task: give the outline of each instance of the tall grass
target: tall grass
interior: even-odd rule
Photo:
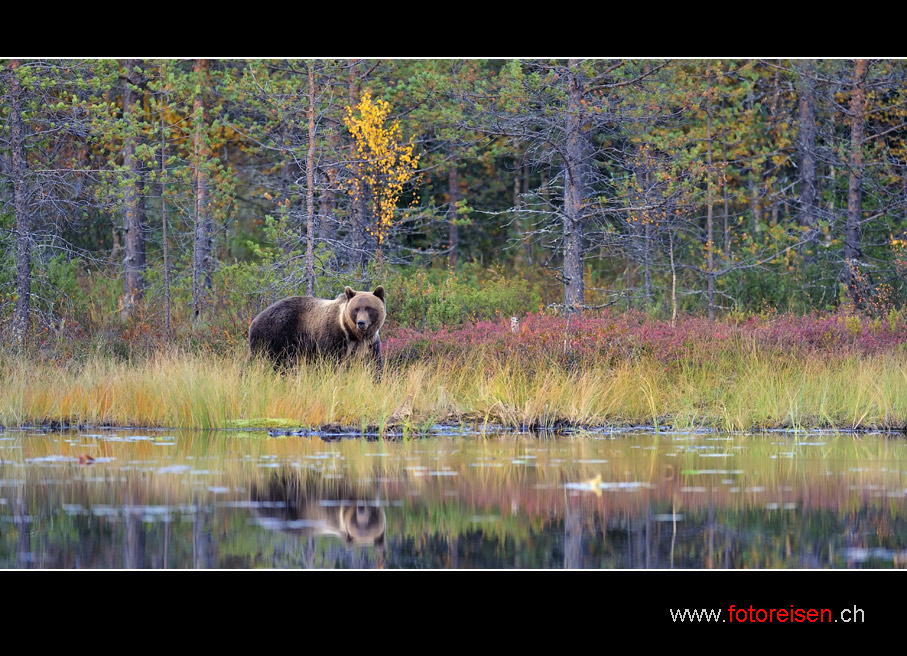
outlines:
[[[517,358],[480,346],[467,352],[389,363],[379,383],[366,366],[303,365],[288,374],[277,373],[264,362],[250,360],[244,348],[225,356],[172,350],[127,362],[101,356],[55,364],[6,354],[0,356],[0,423],[10,426],[51,421],[129,426],[157,426],[212,429],[237,425],[265,425],[276,418],[301,427],[319,427],[333,422],[352,427],[402,425],[417,429],[435,422],[463,422],[510,426],[552,426],[562,422],[588,426],[642,424],[746,430],[773,427],[904,428],[907,424],[907,354],[902,350],[879,354],[799,352],[787,353],[756,348],[742,342],[705,358],[699,352],[667,362],[651,355],[619,359],[588,358],[565,366],[561,359],[539,355]]]

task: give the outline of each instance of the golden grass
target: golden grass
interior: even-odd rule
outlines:
[[[369,369],[357,366],[304,365],[289,374],[277,374],[266,363],[250,360],[242,349],[228,357],[169,351],[132,363],[98,356],[81,363],[41,364],[17,356],[0,355],[0,423],[10,426],[46,421],[131,426],[161,426],[206,429],[280,424],[316,427],[333,422],[351,426],[402,424],[416,429],[438,422],[549,426],[560,420],[583,426],[641,424],[682,427],[708,426],[731,430],[775,427],[902,428],[907,425],[907,355],[901,353],[860,357],[856,355],[787,355],[744,349],[716,353],[713,358],[663,363],[654,358],[631,359],[612,366],[594,361],[566,372],[553,360],[518,362],[481,349],[459,361],[447,359],[428,360],[399,366],[389,365],[378,385]]]

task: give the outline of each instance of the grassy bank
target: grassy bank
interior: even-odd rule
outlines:
[[[361,367],[302,366],[289,375],[276,374],[264,363],[250,361],[242,347],[228,356],[170,351],[130,362],[99,356],[57,364],[9,355],[0,356],[0,423],[10,426],[53,421],[74,423],[207,428],[265,425],[269,419],[285,426],[318,427],[332,422],[354,427],[404,425],[416,430],[437,422],[463,422],[511,426],[551,426],[563,422],[587,426],[649,424],[741,430],[775,427],[904,428],[907,424],[907,354],[901,348],[872,354],[851,350],[785,351],[742,339],[729,342],[705,357],[700,349],[665,360],[643,349],[628,357],[571,358],[569,353],[512,353],[485,345],[424,357],[392,357],[382,381],[377,385],[370,371]]]

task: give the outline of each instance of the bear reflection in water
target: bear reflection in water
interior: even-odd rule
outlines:
[[[307,536],[331,535],[343,539],[347,544],[383,546],[386,528],[386,514],[375,498],[370,499],[347,486],[315,480],[302,481],[296,473],[273,474],[265,484],[251,486],[251,500],[253,504],[253,512],[262,525],[293,534]]]

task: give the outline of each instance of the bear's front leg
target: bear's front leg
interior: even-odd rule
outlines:
[[[375,365],[376,375],[376,380],[380,380],[383,374],[384,362],[380,338],[376,338],[374,342],[369,345],[369,354]]]

